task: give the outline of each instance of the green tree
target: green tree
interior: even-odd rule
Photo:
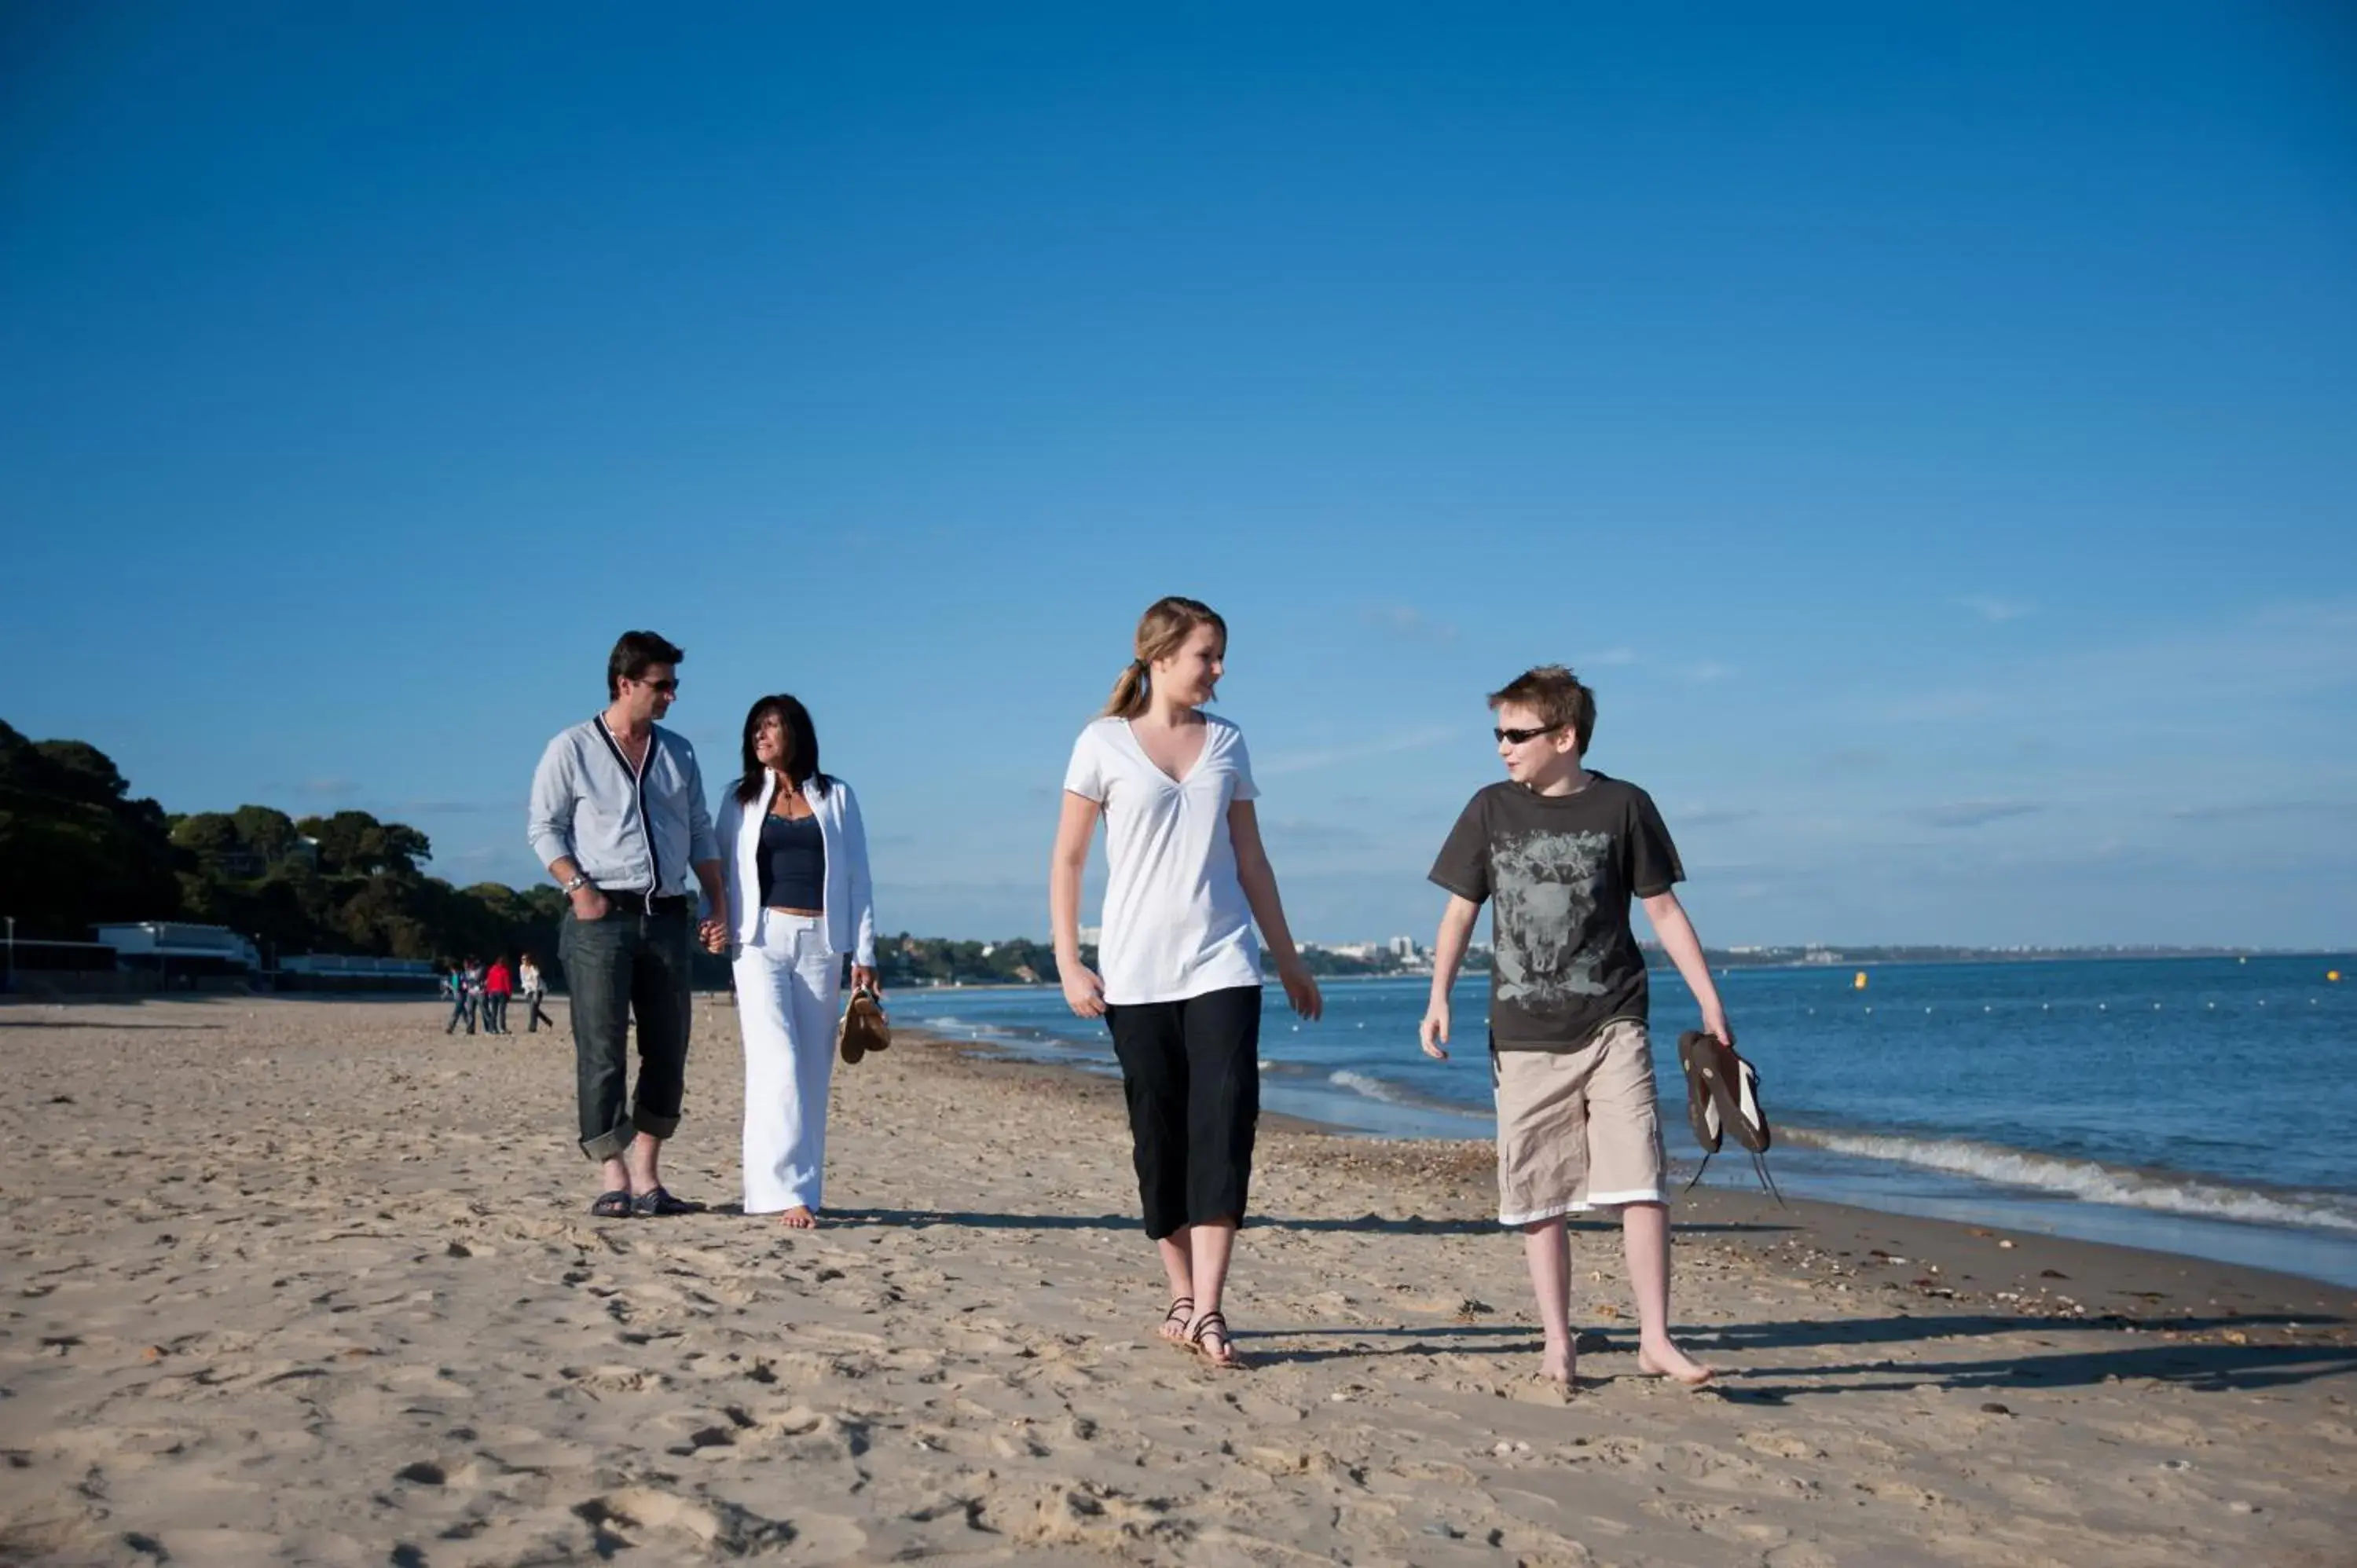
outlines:
[[[300,839],[294,822],[287,813],[270,807],[248,804],[240,806],[231,818],[242,845],[258,854],[267,864],[274,864],[295,851]]]
[[[347,809],[329,817],[309,816],[294,824],[298,832],[317,843],[320,869],[331,875],[415,874],[418,862],[430,859],[430,842],[425,833],[403,824],[381,822],[368,812]]]
[[[199,865],[217,863],[242,847],[242,842],[236,821],[228,814],[218,812],[200,812],[171,819],[170,837],[173,844],[195,856]]]
[[[11,725],[0,721],[0,912],[16,917],[22,935],[81,940],[96,920],[167,918],[179,913],[181,897],[167,818],[155,800],[129,799],[127,783],[106,754],[81,741],[31,742]]]

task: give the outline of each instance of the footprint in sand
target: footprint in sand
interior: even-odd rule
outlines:
[[[670,1386],[671,1380],[664,1373],[650,1369],[619,1365],[608,1365],[592,1368],[571,1367],[560,1369],[560,1375],[570,1381],[598,1391],[618,1392],[645,1392],[659,1391]]]

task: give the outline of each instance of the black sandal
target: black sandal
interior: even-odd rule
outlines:
[[[631,1196],[627,1190],[616,1189],[599,1194],[589,1208],[591,1217],[605,1219],[631,1219],[635,1213]]]
[[[702,1203],[676,1198],[662,1187],[659,1185],[631,1200],[633,1213],[641,1218],[662,1217],[703,1213],[705,1206]]]
[[[1168,1329],[1175,1324],[1180,1331],[1178,1335],[1161,1334],[1160,1337],[1183,1348],[1189,1348],[1184,1333],[1193,1318],[1193,1298],[1189,1295],[1182,1295],[1173,1299],[1162,1323],[1162,1327]]]
[[[1243,1358],[1236,1351],[1224,1316],[1215,1308],[1192,1321],[1187,1342],[1213,1368],[1223,1370],[1243,1369],[1246,1364]],[[1207,1336],[1215,1337],[1226,1353],[1224,1358],[1215,1353],[1206,1340]]]

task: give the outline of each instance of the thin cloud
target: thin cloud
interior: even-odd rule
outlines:
[[[1931,826],[1945,829],[1969,829],[2005,820],[2035,813],[2043,809],[2039,803],[2017,800],[1988,800],[1941,803],[1915,812],[1917,819]]]
[[[1879,772],[1889,765],[1892,757],[1881,748],[1855,746],[1836,749],[1816,759],[1814,772],[1823,777],[1838,777],[1850,774]]]
[[[1276,754],[1256,764],[1256,771],[1262,775],[1281,776],[1368,760],[1427,748],[1458,738],[1460,732],[1446,726],[1434,726],[1405,733],[1355,746]]]
[[[2024,618],[2033,613],[2034,607],[2022,602],[1986,596],[1968,596],[1956,600],[1957,604],[1987,623],[1999,624]]]
[[[2329,814],[2342,820],[2357,810],[2357,803],[2347,801],[2290,800],[2287,800],[2233,802],[2174,808],[2166,814],[2175,821],[2196,823],[2242,822]]]
[[[1703,807],[1683,810],[1675,813],[1675,822],[1678,827],[1723,825],[1752,821],[1760,815],[1760,810],[1752,808],[1718,808]]]
[[[1372,847],[1375,842],[1372,836],[1359,827],[1305,819],[1272,820],[1264,824],[1267,837],[1286,845],[1305,849],[1340,849],[1359,850]]]
[[[1361,613],[1363,623],[1395,638],[1422,642],[1452,642],[1459,633],[1455,624],[1437,619],[1411,606],[1392,605],[1368,607]]]
[[[1616,646],[1585,657],[1578,663],[1585,666],[1626,666],[1637,663],[1640,658],[1634,650],[1622,646]]]
[[[1709,683],[1722,679],[1732,672],[1730,667],[1717,661],[1706,660],[1686,670],[1686,679],[1696,683]]]

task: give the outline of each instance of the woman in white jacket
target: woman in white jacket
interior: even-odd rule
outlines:
[[[820,771],[817,736],[806,707],[791,694],[772,694],[757,700],[744,723],[742,779],[716,818],[722,851],[727,917],[746,1071],[743,1152],[744,1207],[748,1214],[778,1213],[788,1227],[813,1228],[822,1206],[825,1126],[844,955],[851,955],[853,984],[877,987],[874,915],[864,826],[851,788]]]

